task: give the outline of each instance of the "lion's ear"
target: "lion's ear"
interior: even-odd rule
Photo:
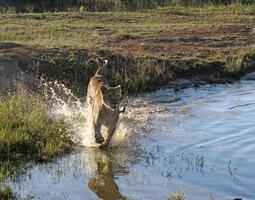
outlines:
[[[101,88],[102,93],[104,94],[108,89],[106,86],[102,85]]]
[[[119,85],[113,88],[116,90],[120,90],[121,92],[121,85]]]

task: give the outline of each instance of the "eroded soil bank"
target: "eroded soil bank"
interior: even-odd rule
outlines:
[[[248,54],[243,57],[239,69],[233,70],[227,67],[228,63],[221,61],[204,61],[200,59],[160,59],[153,57],[126,56],[106,50],[101,50],[97,51],[85,49],[73,49],[65,47],[59,48],[32,47],[11,43],[0,43],[0,53],[2,57],[13,59],[21,70],[27,74],[38,77],[42,76],[49,80],[58,80],[64,83],[79,95],[84,95],[89,79],[101,65],[97,60],[107,59],[109,62],[106,72],[106,76],[111,84],[121,84],[125,92],[129,94],[153,90],[161,86],[167,85],[177,89],[185,87],[196,86],[207,83],[227,83],[239,78],[245,73],[255,68],[255,54]],[[187,79],[181,82],[180,79]]]

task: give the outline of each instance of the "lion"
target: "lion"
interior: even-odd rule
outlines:
[[[122,98],[121,89],[120,85],[114,87],[110,87],[107,82],[103,75],[98,74],[103,68],[107,66],[108,61],[105,61],[105,64],[97,70],[95,74],[90,80],[87,91],[87,100],[91,109],[93,129],[94,131],[95,143],[99,144],[98,148],[104,148],[108,146],[113,135],[115,131],[117,122],[118,122],[119,114],[125,112],[125,107],[121,111],[119,107]],[[101,131],[101,126],[105,126],[107,130],[107,135],[106,139],[102,136]]]

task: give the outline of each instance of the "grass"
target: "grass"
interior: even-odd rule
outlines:
[[[19,173],[19,167],[29,161],[48,161],[56,156],[64,153],[71,149],[71,142],[69,138],[69,133],[67,125],[64,121],[50,118],[47,113],[47,109],[38,96],[20,94],[15,96],[5,97],[0,100],[0,153],[1,157],[0,164],[0,180],[3,180],[7,177]]]
[[[186,198],[183,192],[181,191],[177,191],[174,195],[170,194],[168,200],[185,200]]]
[[[218,7],[217,6],[195,7],[166,7],[155,9],[149,11],[123,12],[90,13],[82,12],[51,13],[35,14],[6,14],[0,16],[1,33],[0,40],[38,46],[51,47],[58,47],[67,46],[73,48],[107,49],[115,52],[142,56],[169,57],[178,55],[194,57],[206,57],[209,55],[218,58],[229,53],[230,49],[223,47],[208,47],[208,43],[219,42],[226,40],[236,41],[234,40],[246,41],[252,39],[254,35],[252,31],[255,25],[253,12],[255,11],[255,6],[251,6],[231,5]],[[195,35],[197,39],[187,38]],[[233,48],[239,45],[231,45]]]
[[[151,57],[163,59],[172,59],[195,58],[207,61],[216,61],[223,60],[231,56],[236,50],[241,48],[255,51],[253,42],[254,37],[255,17],[253,14],[255,10],[255,6],[244,6],[240,4],[233,4],[228,6],[220,6],[208,5],[200,7],[190,7],[172,6],[159,8],[147,11],[125,12],[105,12],[97,13],[75,12],[28,14],[8,14],[0,15],[0,41],[5,42],[13,42],[33,46],[41,46],[49,48],[62,47],[74,48],[78,49],[83,48],[93,51],[100,49],[106,50],[126,56],[147,57]]]
[[[0,189],[0,200],[15,200],[16,198],[16,197],[12,191],[10,187],[6,186],[5,186],[1,188]]]

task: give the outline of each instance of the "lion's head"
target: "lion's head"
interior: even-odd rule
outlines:
[[[122,100],[121,87],[120,85],[119,85],[115,87],[101,86],[101,89],[104,103],[113,109],[118,108],[121,100]]]

